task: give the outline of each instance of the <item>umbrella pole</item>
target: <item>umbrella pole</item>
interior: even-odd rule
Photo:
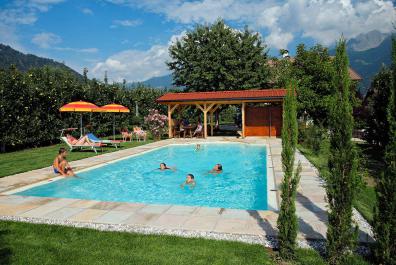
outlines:
[[[113,114],[113,140],[115,140],[115,114]]]
[[[83,131],[82,126],[82,112],[80,115],[80,138],[81,138],[83,134],[82,129]]]

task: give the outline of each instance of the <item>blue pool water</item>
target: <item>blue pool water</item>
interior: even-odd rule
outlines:
[[[71,198],[107,201],[130,202],[200,206],[258,210],[267,210],[266,150],[265,146],[234,143],[225,144],[202,144],[200,151],[195,151],[195,145],[172,145],[122,160],[97,168],[79,173],[79,178],[66,178],[29,189],[17,194],[33,196]],[[195,175],[196,185],[194,189],[180,187],[188,173]],[[223,167],[223,173],[216,175],[208,174],[208,171],[217,163],[221,163]],[[169,166],[176,166],[176,171],[161,171],[157,169],[162,161]]]

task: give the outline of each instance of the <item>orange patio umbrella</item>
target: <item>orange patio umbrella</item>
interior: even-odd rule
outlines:
[[[129,113],[130,111],[128,108],[122,105],[118,104],[109,104],[104,106],[103,106],[96,110],[95,111],[105,112],[118,113]],[[115,139],[115,115],[113,115],[113,139]]]
[[[80,131],[81,137],[83,133],[82,128],[82,113],[85,112],[92,112],[96,110],[100,109],[98,106],[92,103],[83,101],[78,101],[74,102],[71,102],[63,106],[59,109],[61,113],[62,112],[79,112],[81,113],[80,118]]]

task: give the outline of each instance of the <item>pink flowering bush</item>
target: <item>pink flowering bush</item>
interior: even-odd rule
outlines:
[[[160,114],[158,110],[154,109],[150,109],[148,114],[144,119],[144,120],[152,134],[154,138],[160,139],[163,134],[166,130],[166,126],[167,122],[168,119],[166,115]]]

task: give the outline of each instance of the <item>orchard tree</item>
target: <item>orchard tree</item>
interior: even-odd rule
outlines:
[[[225,24],[223,20],[219,20],[211,25],[198,25],[194,30],[189,32],[183,37],[175,42],[169,49],[170,59],[167,63],[169,69],[173,72],[174,84],[177,86],[183,86],[189,91],[204,91],[233,90],[255,88],[265,88],[269,79],[269,71],[266,63],[267,57],[267,49],[258,33],[253,33],[246,28],[242,31],[231,28]]]

